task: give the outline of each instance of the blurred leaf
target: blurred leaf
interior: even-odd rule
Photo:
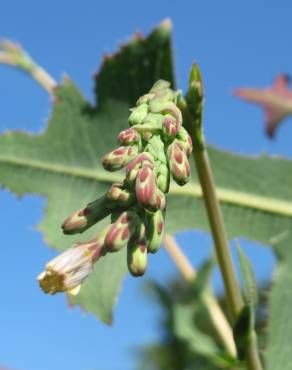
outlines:
[[[202,298],[209,288],[211,271],[214,266],[214,260],[212,259],[202,265],[197,274],[197,278],[193,281],[187,284],[185,282],[175,281],[166,288],[154,283],[150,287],[158,299],[163,311],[161,315],[162,327],[162,337],[159,343],[146,346],[143,352],[141,369],[157,369],[161,370],[166,369],[176,370],[187,369],[201,370],[210,369],[227,369],[239,366],[238,362],[225,353],[221,346],[222,345],[214,329]]]
[[[179,339],[184,340],[189,349],[195,353],[206,358],[210,360],[210,362],[219,367],[224,369],[231,368],[237,364],[236,360],[229,357],[223,352],[219,348],[211,337],[203,333],[195,327],[195,315],[197,307],[197,304],[176,304],[173,308],[174,331],[176,335]]]

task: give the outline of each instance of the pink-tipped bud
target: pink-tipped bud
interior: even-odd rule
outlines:
[[[162,127],[164,135],[168,138],[173,139],[177,134],[180,127],[178,124],[177,120],[172,116],[168,114],[164,117],[162,125]]]
[[[154,166],[154,162],[153,158],[150,153],[145,152],[140,154],[134,159],[129,163],[126,169],[126,177],[127,181],[131,183],[135,181],[138,172],[142,166],[146,165],[153,168]]]
[[[74,234],[83,232],[101,220],[109,215],[111,211],[107,206],[107,198],[104,196],[99,198],[95,202],[89,203],[86,207],[79,210],[73,213],[63,222],[62,227],[64,234]]]
[[[149,166],[145,165],[139,171],[137,175],[135,188],[136,196],[137,199],[140,204],[147,207],[151,200],[153,198],[157,188],[156,181],[156,175],[154,169]]]
[[[128,268],[131,275],[136,277],[141,276],[146,272],[147,266],[147,248],[145,240],[140,240],[137,242],[131,242],[128,244],[127,251],[127,258]]]
[[[189,158],[191,154],[193,149],[192,140],[190,136],[184,127],[181,127],[177,134],[177,139],[181,142],[186,153],[188,158]]]
[[[158,210],[158,211],[154,213],[150,212],[147,213],[147,226],[148,224],[147,230],[148,240],[147,247],[149,252],[152,253],[156,253],[159,249],[161,245],[163,237],[165,222],[164,216],[164,212],[160,210]]]
[[[149,210],[154,212],[158,210],[164,210],[166,206],[166,199],[165,195],[160,189],[156,188],[156,190],[153,196],[150,200],[146,207]]]
[[[140,143],[141,139],[140,135],[135,129],[131,128],[130,128],[119,133],[117,139],[120,143],[121,145],[125,146],[134,145]]]
[[[183,147],[182,143],[177,140],[173,140],[175,141],[168,147],[167,153],[169,160],[170,170],[174,179],[177,183],[177,184],[182,185],[186,184],[189,180],[191,174],[190,173],[190,167],[188,159],[185,151]]]
[[[118,251],[128,243],[130,239],[134,234],[137,230],[137,228],[140,223],[140,219],[138,215],[132,211],[124,211],[111,226],[106,236],[105,241],[105,245],[108,252],[114,252]]]
[[[138,148],[135,144],[135,146],[122,146],[109,153],[102,157],[101,161],[103,166],[106,170],[111,172],[119,170],[128,164],[133,158],[137,156],[138,152]]]
[[[104,239],[108,230],[108,226],[101,230],[97,237],[89,242],[77,244],[63,252],[47,264],[45,271],[38,276],[38,280],[41,287],[44,292],[50,294],[54,294],[58,292],[66,292],[70,294],[77,294],[83,281],[92,271],[94,263],[102,256],[106,253],[104,246]]]
[[[135,196],[134,192],[125,187],[124,184],[120,183],[114,183],[110,188],[107,193],[107,197],[109,201],[109,207],[114,207],[118,206],[123,207],[128,207],[132,205],[135,200]]]

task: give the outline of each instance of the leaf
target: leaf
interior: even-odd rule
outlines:
[[[258,300],[257,293],[256,279],[255,276],[252,266],[249,260],[245,254],[244,253],[239,244],[237,244],[237,253],[239,262],[239,266],[242,279],[243,283],[243,294],[246,304],[250,305],[254,311],[257,305]]]
[[[237,361],[222,351],[217,345],[212,335],[208,335],[201,331],[197,324],[201,322],[200,314],[205,320],[210,318],[206,314],[205,304],[201,298],[209,288],[210,275],[214,266],[214,261],[210,260],[199,269],[197,277],[189,286],[189,291],[187,295],[188,299],[181,302],[177,302],[173,304],[172,312],[173,318],[173,330],[176,336],[185,342],[191,352],[207,359],[219,368],[232,368],[238,365]]]
[[[55,102],[47,129],[37,136],[22,132],[6,132],[0,139],[0,183],[20,195],[34,193],[46,196],[48,200],[44,219],[40,227],[44,234],[48,244],[59,250],[65,249],[75,241],[76,237],[62,235],[60,225],[67,215],[103,194],[108,188],[110,183],[121,176],[105,173],[99,161],[100,157],[114,148],[117,133],[128,125],[129,107],[137,97],[149,89],[159,77],[173,81],[171,62],[170,29],[170,22],[164,22],[145,39],[136,36],[114,56],[106,58],[97,78],[98,107],[91,107],[85,100],[71,81],[66,80],[57,88]],[[123,251],[122,253],[108,255],[97,264],[93,273],[86,281],[80,292],[72,302],[80,304],[87,310],[94,313],[105,322],[112,322],[112,310],[116,300],[120,285],[126,271],[126,259]],[[98,231],[96,227],[81,236],[77,236],[77,240],[88,240]]]
[[[254,332],[253,330],[254,324],[254,315],[252,311],[252,308],[250,304],[246,304],[242,309],[237,319],[233,329],[234,340],[235,340],[238,356],[240,360],[245,360],[248,346]]]

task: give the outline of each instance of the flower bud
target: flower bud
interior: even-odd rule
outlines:
[[[168,81],[160,79],[161,80],[156,81],[152,87],[150,91],[150,93],[156,93],[160,91],[165,89],[169,89],[171,84]]]
[[[153,158],[150,153],[144,152],[140,154],[127,165],[126,172],[126,178],[129,183],[131,183],[135,180],[138,173],[138,172],[142,166],[146,165],[153,168],[154,166],[153,162],[154,164]]]
[[[201,117],[204,101],[204,87],[201,73],[197,64],[193,62],[189,76],[189,83],[188,90],[185,97],[190,114],[192,119],[196,122],[201,121]],[[201,126],[201,122],[199,123]]]
[[[145,103],[142,104],[132,109],[132,111],[128,120],[131,126],[141,124],[148,112],[148,105]]]
[[[185,151],[187,155],[187,157],[190,157],[191,154],[193,149],[192,140],[190,136],[184,127],[181,127],[177,134],[177,138],[182,144]]]
[[[152,253],[156,253],[159,249],[162,242],[164,230],[165,223],[164,216],[164,212],[160,210],[158,210],[158,211],[154,213],[150,212],[147,212],[147,230],[148,242],[147,244],[148,252]]]
[[[111,172],[119,170],[128,164],[138,153],[138,148],[135,144],[135,146],[122,146],[109,153],[102,157],[101,161],[103,166],[106,170]]]
[[[155,113],[169,114],[175,118],[176,122],[177,131],[179,130],[182,125],[182,115],[180,110],[176,105],[176,104],[170,101],[165,100],[161,99],[152,99],[149,103],[149,108],[150,112]]]
[[[139,133],[134,129],[133,128],[129,128],[119,133],[117,139],[122,145],[127,146],[137,144],[139,144],[141,140]]]
[[[157,164],[157,172],[156,170],[157,178],[157,185],[160,190],[164,193],[166,193],[169,191],[170,179],[170,173],[168,167],[165,163],[161,163],[161,161],[158,166]]]
[[[89,203],[86,207],[77,211],[73,213],[63,222],[62,227],[64,234],[74,234],[83,232],[92,226],[99,221],[108,216],[111,212],[107,205],[107,196],[102,196],[93,202]]]
[[[38,277],[39,284],[44,292],[50,294],[54,294],[58,292],[66,292],[74,295],[78,293],[84,279],[89,275],[93,268],[94,263],[103,255],[106,253],[104,246],[104,239],[109,227],[107,226],[100,231],[97,237],[89,242],[77,244],[63,252],[47,264],[45,271],[41,273]]]
[[[190,176],[190,168],[188,159],[182,144],[176,139],[168,148],[167,153],[169,160],[170,170],[174,179],[177,183],[177,184],[182,185],[186,184],[189,180]]]
[[[172,139],[177,135],[179,128],[180,128],[176,119],[172,116],[168,114],[164,116],[164,117],[162,125],[163,126],[162,129],[164,134],[168,139]]]
[[[156,185],[156,175],[154,169],[147,165],[144,165],[138,172],[136,180],[135,190],[136,194],[136,197],[139,203],[140,203],[144,206],[147,206],[151,200],[153,198],[156,191],[157,186]]]
[[[160,189],[156,188],[156,190],[153,196],[149,201],[146,207],[149,210],[154,212],[160,209],[161,210],[165,209],[166,205],[166,199],[165,195]]]
[[[135,194],[127,188],[121,183],[114,183],[108,191],[107,193],[107,197],[109,201],[109,208],[112,207],[118,207],[116,206],[123,207],[128,207],[132,205],[135,200]]]
[[[153,133],[151,134],[159,133],[162,128],[163,116],[162,114],[156,113],[148,113],[140,124],[137,124],[132,127],[137,131],[143,136],[149,132]]]
[[[136,104],[137,106],[142,104],[145,103],[147,104],[155,95],[154,93],[150,93],[143,95],[138,99]]]
[[[121,214],[118,218],[111,226],[106,236],[105,241],[105,245],[108,252],[114,252],[118,251],[127,244],[130,239],[134,234],[137,230],[137,228],[141,222],[139,216],[135,212],[131,211],[126,211]]]
[[[129,272],[135,277],[142,276],[145,272],[147,268],[147,248],[145,240],[140,240],[137,242],[129,242],[127,249],[127,260]]]

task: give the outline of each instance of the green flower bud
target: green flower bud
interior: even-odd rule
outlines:
[[[181,142],[186,153],[189,158],[191,154],[193,149],[192,140],[190,136],[184,127],[181,127],[177,134],[177,139]]]
[[[163,115],[161,114],[148,113],[143,120],[141,124],[137,124],[133,126],[134,129],[140,133],[143,137],[144,139],[145,134],[149,133],[155,134],[160,132],[162,128]]]
[[[182,115],[180,109],[173,102],[161,99],[152,99],[149,103],[149,108],[150,112],[155,113],[163,113],[161,114],[165,115],[169,114],[175,118],[175,123],[171,123],[176,127],[176,132],[179,132],[178,131],[182,125]]]
[[[113,172],[119,170],[128,164],[133,158],[137,156],[138,152],[138,147],[136,146],[122,146],[118,148],[102,157],[101,161],[104,168],[108,171]]]
[[[159,249],[161,245],[163,237],[164,231],[165,221],[164,212],[160,210],[159,209],[156,213],[149,212],[148,211],[146,215],[147,219],[147,231],[148,241],[147,245],[148,249],[148,252],[152,253],[156,253]]]
[[[201,73],[197,64],[193,63],[190,73],[189,78],[189,85],[187,93],[185,98],[187,103],[188,109],[195,124],[201,126],[202,115],[204,100],[204,87]]]
[[[153,92],[152,94],[148,93],[148,94],[143,95],[138,99],[136,104],[137,106],[145,103],[148,104],[151,99],[156,95]]]
[[[158,99],[161,100],[174,101],[175,103],[176,99],[176,94],[172,89],[168,88],[167,88],[156,92],[154,97],[150,100],[154,100]]]
[[[141,124],[148,112],[148,105],[145,103],[144,103],[132,109],[132,111],[128,120],[131,126]]]
[[[136,277],[141,276],[146,272],[147,266],[147,248],[145,240],[140,240],[138,241],[131,241],[128,243],[127,252],[127,262],[129,271],[132,275]]]
[[[86,207],[79,210],[73,213],[63,222],[62,227],[64,234],[74,234],[83,232],[92,226],[96,223],[109,215],[111,211],[107,206],[107,196],[102,196],[93,202],[89,203]]]
[[[111,226],[106,236],[105,241],[105,246],[108,252],[114,252],[118,251],[128,243],[131,238],[135,233],[141,221],[138,215],[133,211],[126,211],[121,214],[118,218]]]
[[[157,178],[157,185],[160,190],[164,193],[166,193],[169,191],[170,179],[170,173],[167,165],[158,161],[157,161],[155,165]]]
[[[160,91],[165,89],[169,89],[171,85],[171,83],[165,80],[159,79],[161,80],[156,81],[152,87],[150,91],[150,93],[156,93]]]

